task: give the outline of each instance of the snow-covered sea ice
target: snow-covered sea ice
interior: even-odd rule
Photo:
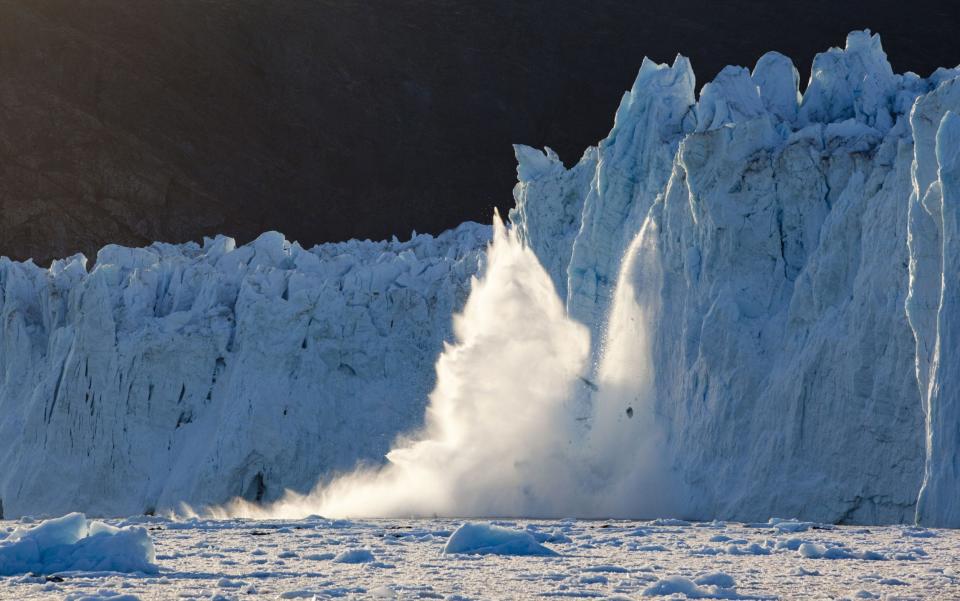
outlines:
[[[315,599],[542,599],[546,597],[615,599],[678,598],[749,599],[960,599],[960,570],[955,559],[960,551],[960,531],[913,528],[898,526],[864,527],[813,524],[779,529],[775,520],[754,524],[676,521],[488,520],[420,519],[334,520],[314,517],[300,520],[225,520],[146,518],[113,522],[114,526],[148,528],[155,549],[157,572],[36,572],[0,577],[0,599],[32,600],[107,599],[121,595],[141,601],[173,599],[238,600]],[[799,550],[805,545],[837,551],[810,557]],[[0,522],[0,536],[24,526],[15,522]]]

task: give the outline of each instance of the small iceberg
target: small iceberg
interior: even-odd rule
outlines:
[[[340,553],[333,558],[333,563],[344,563],[351,564],[368,563],[373,562],[375,558],[371,551],[367,549],[351,549]]]
[[[82,513],[72,513],[62,517],[45,521],[34,527],[16,529],[0,542],[0,576],[28,573],[48,574],[71,571],[98,572],[132,572],[157,573],[154,546],[146,530],[141,527],[116,528],[102,522],[87,520]]]
[[[485,554],[531,556],[558,556],[556,552],[540,543],[528,532],[505,528],[488,524],[472,523],[465,523],[451,534],[442,552],[446,554]]]

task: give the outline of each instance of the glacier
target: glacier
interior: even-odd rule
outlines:
[[[449,335],[451,315],[468,295],[470,277],[482,267],[489,226],[467,224],[439,236],[419,235],[406,242],[347,242],[304,249],[273,231],[242,247],[224,236],[184,245],[155,244],[142,250],[105,246],[89,272],[82,256],[54,262],[49,269],[0,259],[0,392],[0,508],[9,516],[65,513],[77,508],[94,515],[141,514],[178,506],[214,504],[236,496],[266,501],[289,489],[309,490],[321,474],[350,470],[359,461],[380,461],[397,432],[417,426],[433,382],[432,363]]]
[[[893,73],[877,35],[856,30],[841,47],[817,55],[805,91],[789,58],[771,51],[751,69],[729,66],[698,92],[691,65],[680,55],[671,66],[644,60],[634,84],[623,96],[610,134],[569,169],[552,150],[515,146],[518,165],[511,233],[536,255],[570,317],[591,332],[585,392],[596,403],[621,402],[614,413],[623,424],[645,424],[646,430],[615,429],[614,463],[642,463],[649,446],[628,440],[656,433],[657,472],[678,485],[668,513],[678,518],[759,520],[779,515],[830,523],[901,523],[960,527],[960,296],[957,292],[960,183],[960,69],[941,69],[927,77]],[[489,227],[466,224],[435,238],[329,244],[306,250],[272,232],[243,247],[224,237],[178,246],[157,243],[145,249],[103,248],[89,271],[82,256],[54,262],[49,269],[0,259],[0,510],[11,516],[79,510],[95,515],[131,514],[240,498],[257,503],[275,500],[288,488],[302,493],[359,463],[378,465],[398,435],[419,429],[437,377],[433,362],[454,336],[452,320],[486,266]],[[609,380],[645,389],[632,400],[621,390],[616,398],[595,383]],[[631,506],[632,488],[616,507]]]

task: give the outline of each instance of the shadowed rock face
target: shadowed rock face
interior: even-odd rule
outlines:
[[[805,58],[840,39],[852,27],[879,29],[895,69],[925,72],[954,58],[952,42],[960,18],[948,3],[911,4],[917,18],[907,18],[891,3],[808,2],[794,8],[742,1],[717,4],[705,0],[632,2],[407,0],[374,2],[355,0],[87,0],[1,0],[0,5],[0,254],[45,261],[79,251],[91,254],[104,243],[143,244],[153,240],[182,241],[222,231],[246,241],[265,229],[277,229],[304,243],[445,229],[467,219],[486,220],[493,206],[510,207],[515,165],[509,143],[551,144],[569,164],[607,129],[620,92],[629,86],[644,54],[664,62],[680,50],[691,57],[702,81],[711,78],[724,63],[752,64],[765,49]]]

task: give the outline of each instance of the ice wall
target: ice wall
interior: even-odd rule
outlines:
[[[90,514],[135,514],[184,503],[218,503],[237,496],[263,501],[278,497],[285,488],[308,491],[321,476],[352,469],[358,461],[380,462],[398,432],[418,427],[434,380],[433,363],[451,332],[451,314],[461,307],[490,235],[488,226],[466,224],[436,238],[420,235],[405,243],[346,242],[306,250],[271,232],[240,248],[228,237],[178,246],[156,244],[142,250],[109,246],[101,250],[91,272],[82,256],[56,262],[48,269],[0,259],[0,505],[7,516],[56,514],[80,508]]]
[[[929,525],[960,526],[960,383],[960,297],[957,286],[960,281],[960,256],[958,208],[960,204],[960,118],[955,111],[960,110],[960,79],[951,79],[915,104],[911,117],[915,138],[913,184],[909,207],[910,291],[907,306],[908,316],[916,334],[916,372],[926,419],[926,461],[917,509],[917,520]]]
[[[638,275],[647,289],[654,382],[654,419],[665,432],[669,466],[685,482],[686,499],[675,511],[687,517],[757,519],[781,514],[825,521],[874,522],[913,521],[922,480],[918,517],[922,523],[960,526],[956,496],[960,486],[960,402],[957,398],[960,346],[954,316],[960,313],[950,282],[958,280],[952,200],[958,202],[958,118],[943,115],[960,109],[958,70],[940,70],[928,78],[892,72],[876,34],[852,32],[845,46],[817,55],[805,94],[799,94],[797,71],[786,57],[770,52],[751,70],[728,66],[694,98],[693,72],[682,57],[671,67],[644,62],[633,89],[624,96],[612,133],[568,172],[555,156],[520,147],[515,224],[564,290],[570,312],[608,340],[608,309],[622,256],[647,219],[656,235],[656,278]],[[570,238],[571,252],[548,241]],[[567,216],[582,206],[579,220]],[[569,190],[585,189],[581,199]]]

